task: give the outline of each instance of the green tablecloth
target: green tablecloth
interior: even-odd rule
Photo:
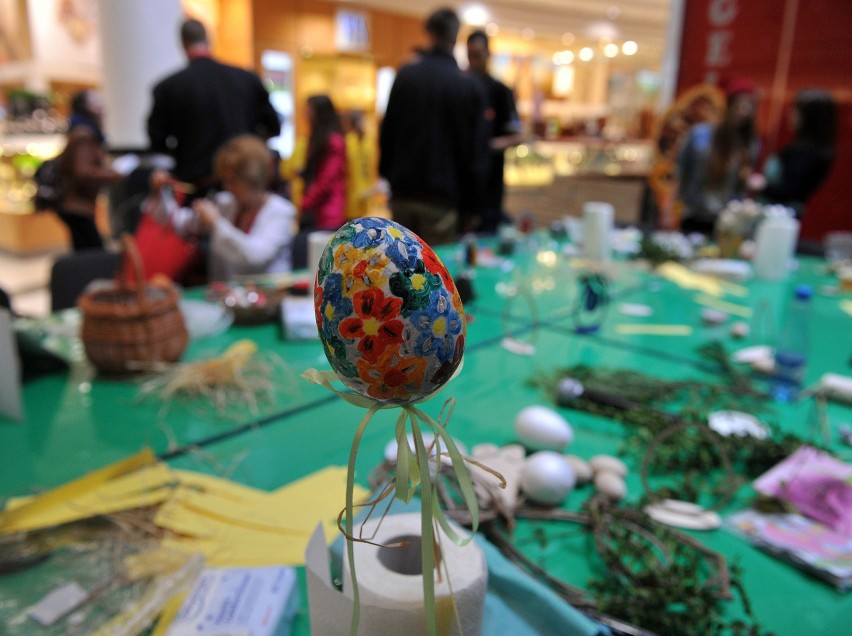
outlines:
[[[744,341],[731,341],[726,328],[704,327],[694,292],[684,290],[629,263],[616,263],[612,305],[599,332],[585,336],[574,333],[571,309],[576,301],[576,271],[561,257],[552,268],[522,253],[513,259],[514,267],[478,267],[474,284],[478,296],[466,309],[471,316],[464,370],[442,395],[458,399],[448,431],[470,448],[481,441],[501,445],[514,441],[514,415],[527,404],[547,404],[547,396],[526,381],[533,376],[569,365],[635,369],[666,378],[691,378],[717,382],[694,349],[714,336],[724,338],[728,349],[762,342],[777,325],[794,282],[806,281],[818,287],[813,304],[812,348],[806,375],[810,383],[827,371],[850,375],[852,317],[840,310],[841,297],[824,295],[819,287],[831,282],[818,260],[802,259],[800,269],[784,283],[746,282],[747,296],[725,299],[752,309],[761,322]],[[255,412],[231,412],[224,418],[202,403],[174,404],[165,416],[155,401],[139,402],[136,383],[93,378],[89,370],[77,366],[68,373],[40,378],[24,385],[25,422],[0,421],[0,501],[54,486],[149,446],[175,466],[213,473],[216,465],[230,467],[232,480],[271,490],[330,464],[345,465],[360,411],[297,377],[305,368],[329,369],[318,341],[283,341],[278,325],[234,327],[222,336],[193,342],[184,359],[201,359],[220,353],[233,341],[248,337],[286,362],[279,390]],[[693,535],[742,566],[744,583],[760,625],[780,636],[846,633],[852,625],[852,594],[843,595],[785,563],[764,554],[724,529]],[[529,620],[560,610],[558,603],[535,583],[522,579],[527,597],[504,594],[489,604],[488,634],[549,633]],[[590,576],[587,544],[545,524],[545,532],[553,538],[548,552],[536,553],[553,573],[582,588]],[[580,412],[562,409],[576,432],[570,451],[583,456],[617,451],[623,435],[622,425]],[[392,437],[394,414],[380,411],[364,435],[357,465],[357,481],[366,485],[368,472],[382,460],[384,446]],[[623,335],[617,324],[644,322],[691,325],[693,335],[681,337]],[[806,437],[811,434],[812,406],[795,404],[777,408],[778,425]],[[834,428],[833,449],[841,459],[852,462],[852,449],[837,442],[837,425],[852,420],[852,409],[832,402],[828,410]],[[535,344],[535,356],[519,356],[500,346],[506,332]],[[643,319],[625,316],[618,309],[621,302],[644,303],[653,308],[654,316]],[[507,308],[505,290],[519,283],[532,291],[533,304],[514,302]],[[294,634],[309,634],[303,572],[299,572],[305,603],[294,622]],[[488,548],[496,586],[513,569]],[[636,466],[631,466],[628,500],[637,500],[642,492]],[[579,489],[571,494],[564,507],[577,510],[589,492]],[[523,539],[543,524],[520,522],[516,536]],[[747,504],[746,488],[725,513]],[[11,584],[13,577],[0,577],[0,599]],[[441,252],[455,272],[453,251]],[[435,416],[440,403],[425,406]],[[518,580],[505,584],[517,591]],[[731,603],[732,616],[740,611]],[[511,633],[501,628],[512,623]]]

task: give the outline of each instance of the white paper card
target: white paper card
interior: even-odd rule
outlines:
[[[77,607],[87,599],[88,593],[74,581],[55,589],[49,593],[27,611],[28,616],[45,627],[53,625],[59,619]]]
[[[6,309],[0,309],[0,371],[0,413],[19,420],[23,418],[21,388],[20,365],[11,314]]]
[[[316,323],[314,302],[312,297],[285,297],[281,304],[281,313],[285,337],[289,340],[298,340],[319,339]]]
[[[259,567],[255,568],[206,568],[202,572],[167,632],[167,636],[272,636],[278,633],[277,629],[288,602],[295,593],[296,575],[293,567]]]

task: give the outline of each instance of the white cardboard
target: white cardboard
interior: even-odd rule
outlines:
[[[166,633],[167,636],[271,636],[276,634],[279,622],[295,591],[296,579],[295,569],[291,567],[272,566],[247,568],[207,568],[202,572]]]
[[[6,309],[0,309],[0,413],[7,415],[11,418],[19,420],[23,418],[23,410],[22,403],[20,365],[11,314]]]

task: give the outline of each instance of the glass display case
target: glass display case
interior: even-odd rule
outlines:
[[[540,224],[546,224],[566,216],[579,216],[586,201],[603,201],[611,203],[615,208],[615,222],[621,225],[632,225],[640,223],[643,191],[647,174],[653,159],[653,142],[644,140],[616,142],[595,138],[578,138],[562,140],[543,140],[521,145],[507,151],[504,176],[506,187],[505,207],[510,214],[533,213]]]
[[[14,253],[25,253],[43,251],[67,245],[67,231],[55,215],[48,213],[38,213],[34,211],[32,201],[35,191],[34,174],[41,162],[58,154],[64,145],[64,136],[60,134],[15,134],[0,136],[0,249]]]

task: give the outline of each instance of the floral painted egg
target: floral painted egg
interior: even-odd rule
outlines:
[[[465,340],[466,326],[462,304],[453,279],[434,251],[415,234],[400,224],[381,217],[366,217],[349,221],[333,235],[322,254],[315,283],[314,300],[318,330],[325,353],[333,369],[344,384],[355,392],[382,402],[400,404],[416,401],[433,393],[447,382],[461,363]]]

